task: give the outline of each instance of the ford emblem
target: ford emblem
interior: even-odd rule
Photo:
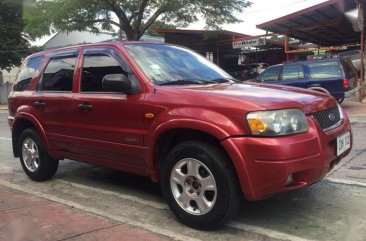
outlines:
[[[334,113],[330,113],[328,116],[328,117],[330,121],[334,121],[336,118],[335,114]]]

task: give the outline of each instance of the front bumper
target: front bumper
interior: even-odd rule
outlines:
[[[346,114],[344,112],[344,120],[342,124],[335,129],[324,132],[315,119],[311,116],[307,117],[309,121],[309,131],[305,133],[289,136],[271,138],[255,137],[249,137],[229,138],[223,141],[222,144],[229,154],[235,166],[243,192],[248,200],[259,200],[264,199],[276,193],[295,189],[312,184],[323,178],[330,169],[349,153],[352,147],[352,133],[350,123]],[[347,131],[351,131],[351,147],[344,153],[337,157],[336,152],[336,138]],[[292,177],[292,183],[287,183],[290,174]]]

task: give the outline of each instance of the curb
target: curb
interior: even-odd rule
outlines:
[[[366,123],[366,116],[349,116],[350,122],[353,123]]]

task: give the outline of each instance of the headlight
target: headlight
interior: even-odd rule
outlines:
[[[308,131],[308,122],[304,114],[301,110],[297,109],[285,109],[283,110],[263,111],[251,112],[247,114],[246,118],[253,135],[266,136],[277,136],[286,135],[305,132]]]

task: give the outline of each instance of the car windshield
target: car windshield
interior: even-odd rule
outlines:
[[[176,46],[159,44],[149,44],[126,44],[125,48],[145,74],[152,82],[158,85],[172,85],[195,84],[204,84],[215,83],[232,82],[233,77],[228,74],[217,66],[198,54],[185,48],[181,48]]]

